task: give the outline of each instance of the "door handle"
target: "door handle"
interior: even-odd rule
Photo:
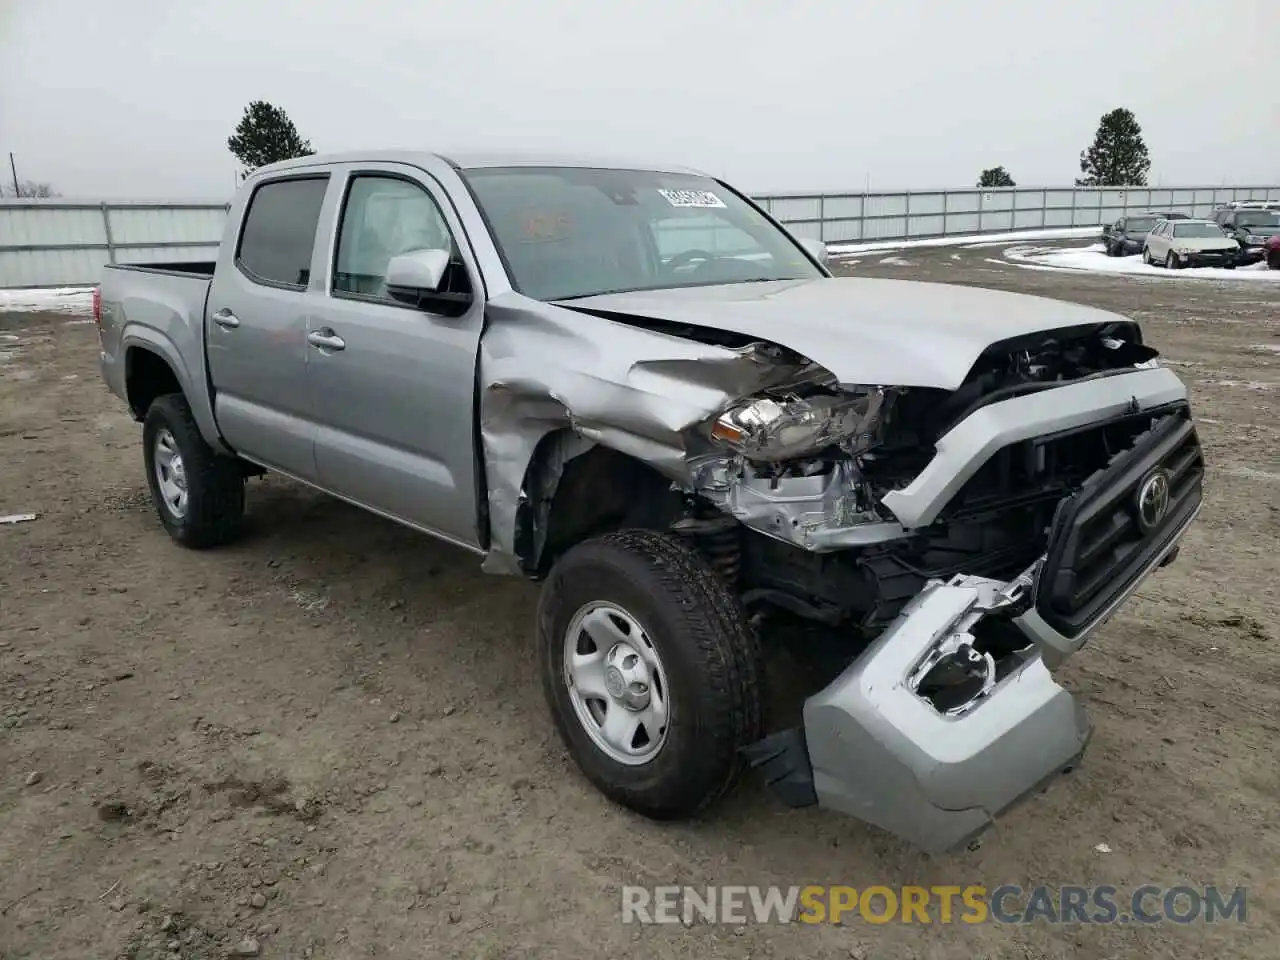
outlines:
[[[320,330],[311,332],[307,335],[308,342],[315,347],[335,351],[339,351],[345,349],[345,341],[334,333],[331,329],[326,327]]]
[[[226,328],[236,328],[240,326],[240,320],[236,317],[232,311],[226,308],[222,308],[212,315],[212,319],[220,326]]]

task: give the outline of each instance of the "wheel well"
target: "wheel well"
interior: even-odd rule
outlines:
[[[136,420],[141,421],[152,403],[158,396],[182,392],[177,376],[167,362],[156,353],[142,347],[130,347],[126,355],[126,385],[128,402]]]
[[[568,431],[543,439],[531,463],[525,488],[531,499],[518,522],[517,552],[526,571],[538,578],[545,576],[556,559],[575,544],[587,538],[622,529],[667,529],[683,512],[683,497],[671,487],[671,482],[648,464],[606,447],[595,446],[565,462],[557,480],[554,475],[557,451]]]

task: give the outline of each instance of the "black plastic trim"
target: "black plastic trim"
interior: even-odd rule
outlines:
[[[803,728],[798,727],[779,731],[740,749],[751,768],[760,770],[769,789],[788,807],[799,808],[816,805],[818,801],[813,780],[813,773]]]
[[[1045,562],[1036,583],[1035,607],[1045,622],[1069,638],[1081,635],[1120,595],[1157,563],[1201,504],[1204,469],[1203,455],[1188,408],[1163,416],[1127,450],[1117,455],[1107,467],[1090,477],[1076,494],[1061,501],[1054,515]],[[1161,523],[1139,539],[1127,527],[1127,515],[1140,485],[1155,469],[1180,468],[1174,479],[1170,508]],[[1080,598],[1081,572],[1076,566],[1091,548],[1111,551],[1112,565],[1095,569],[1088,579],[1103,585]],[[1098,522],[1104,522],[1103,536],[1090,542],[1086,534]]]

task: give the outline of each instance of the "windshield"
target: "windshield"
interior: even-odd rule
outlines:
[[[1131,218],[1126,221],[1125,228],[1126,232],[1150,232],[1154,227],[1157,222],[1156,218]]]
[[[1239,224],[1243,226],[1252,226],[1275,227],[1280,226],[1280,213],[1265,211],[1252,211],[1239,214],[1237,218]]]
[[[814,278],[823,275],[798,245],[741,198],[711,179],[688,175],[610,169],[521,167],[478,169],[464,171],[517,290],[534,299],[557,300],[617,292],[754,281]]]
[[[1223,231],[1215,224],[1206,222],[1202,223],[1194,222],[1190,223],[1177,223],[1174,228],[1174,236],[1188,238],[1223,238]]]

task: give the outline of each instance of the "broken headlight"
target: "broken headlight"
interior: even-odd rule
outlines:
[[[878,443],[880,427],[895,395],[893,389],[865,387],[836,395],[823,394],[806,397],[756,397],[725,410],[710,426],[710,437],[753,461],[782,461],[813,455],[833,445],[856,457]]]

